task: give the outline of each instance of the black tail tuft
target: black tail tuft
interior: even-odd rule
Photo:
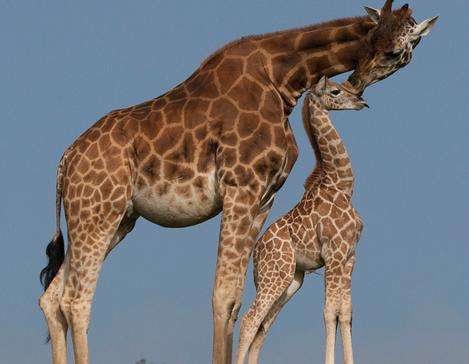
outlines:
[[[46,254],[49,259],[47,266],[40,272],[40,281],[44,288],[46,290],[54,278],[57,274],[64,260],[65,255],[64,248],[64,242],[62,234],[60,230],[53,239],[48,245],[46,249]]]

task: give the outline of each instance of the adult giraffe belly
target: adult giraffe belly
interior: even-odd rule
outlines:
[[[180,183],[177,181],[169,181],[165,180],[158,182],[152,186],[144,186],[136,187],[133,200],[133,207],[135,212],[152,222],[162,226],[175,228],[195,225],[216,216],[222,209],[222,201],[219,194],[216,181],[215,170],[202,174],[197,174],[190,182]]]

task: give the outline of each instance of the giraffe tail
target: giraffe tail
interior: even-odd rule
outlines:
[[[62,157],[57,168],[56,191],[56,232],[53,238],[46,248],[46,254],[48,258],[48,265],[42,269],[40,273],[40,281],[45,290],[46,290],[58,272],[65,258],[65,254],[64,241],[60,225],[61,209],[63,186],[64,171],[66,167],[67,150]]]

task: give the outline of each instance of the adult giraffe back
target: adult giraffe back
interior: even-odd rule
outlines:
[[[54,363],[66,363],[66,331],[71,327],[76,363],[88,363],[87,331],[90,318],[91,304],[103,259],[132,229],[138,216],[142,216],[160,225],[178,227],[197,224],[223,211],[213,298],[214,328],[213,362],[230,364],[233,327],[241,302],[246,270],[253,245],[271,207],[275,193],[284,183],[295,162],[298,153],[288,117],[298,98],[323,75],[331,76],[354,69],[348,87],[359,94],[365,86],[394,72],[409,62],[413,44],[421,36],[415,32],[429,29],[416,24],[408,6],[391,13],[391,0],[373,17],[348,18],[302,28],[246,38],[229,44],[212,55],[185,81],[160,97],[141,104],[109,113],[78,138],[64,154],[59,167],[57,189],[57,233],[48,248],[49,264],[41,274],[46,291],[39,301],[45,314],[51,338]],[[68,228],[69,248],[64,258],[59,218],[62,196]],[[398,54],[389,56],[390,48],[403,50]]]

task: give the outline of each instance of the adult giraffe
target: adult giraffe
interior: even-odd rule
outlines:
[[[46,291],[39,300],[46,318],[52,343],[53,363],[66,363],[66,332],[71,326],[75,363],[88,363],[87,329],[89,324],[92,300],[101,266],[105,257],[132,229],[139,215],[162,226],[179,227],[197,224],[223,211],[213,298],[214,331],[213,363],[231,363],[233,328],[241,302],[246,270],[253,245],[269,211],[276,191],[282,186],[295,162],[298,150],[287,118],[299,97],[323,75],[332,76],[355,69],[347,85],[354,92],[361,93],[367,85],[384,78],[410,62],[412,51],[422,36],[427,34],[437,18],[417,24],[411,16],[411,10],[407,5],[393,12],[391,0],[387,0],[382,10],[367,8],[370,17],[348,18],[297,29],[244,38],[229,44],[213,54],[185,81],[160,97],[138,105],[109,113],[78,138],[65,152],[58,167],[56,208],[57,232],[47,249],[49,262],[40,275]],[[67,222],[69,246],[66,255],[60,227],[60,211],[62,198]]]

